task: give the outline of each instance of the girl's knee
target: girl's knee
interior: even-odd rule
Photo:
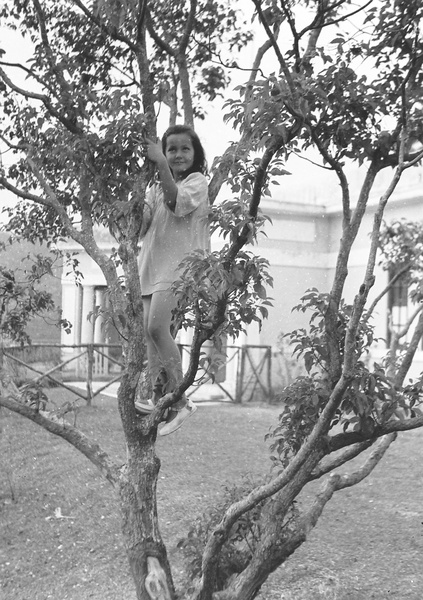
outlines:
[[[159,320],[151,320],[148,324],[146,331],[146,335],[154,342],[156,342],[163,338],[162,337],[169,333],[165,330],[168,328],[164,326],[164,324],[159,322]]]

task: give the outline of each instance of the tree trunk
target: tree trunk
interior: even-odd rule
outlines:
[[[185,55],[182,53],[177,56],[176,60],[177,60],[179,76],[180,80],[182,97],[184,116],[184,123],[192,127],[194,126],[194,115],[192,103],[192,98],[190,86],[190,80]]]
[[[129,562],[136,589],[138,600],[175,600],[175,592],[165,546],[162,540],[158,525],[156,495],[157,478],[160,466],[160,461],[154,451],[154,439],[152,435],[147,439],[143,439],[137,448],[128,448],[128,462],[122,469],[119,485],[119,492],[122,517],[122,528]]]

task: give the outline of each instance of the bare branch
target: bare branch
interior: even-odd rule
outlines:
[[[395,432],[394,432],[384,436],[379,440],[374,449],[364,463],[360,468],[348,474],[343,475],[340,481],[336,487],[337,490],[343,489],[354,486],[366,478],[380,461],[391,444],[395,441],[397,436]]]
[[[347,20],[351,17],[359,13],[364,11],[375,0],[369,0],[366,4],[351,12],[341,16],[337,19],[332,19],[321,23],[320,24],[316,17],[313,22],[302,30],[299,35],[301,37],[308,31],[312,30],[317,26],[321,28],[330,26]],[[339,0],[339,1],[330,6],[329,5],[324,9],[322,11],[322,16],[326,13],[332,12],[335,9],[343,5],[346,2],[343,0]]]
[[[215,57],[210,59],[210,61],[223,67],[228,70],[234,70],[242,72],[247,72],[251,73],[255,72],[260,73],[262,77],[266,77],[263,72],[258,65],[256,68],[254,65],[249,67],[244,67],[239,65],[238,62],[234,61],[229,62],[223,59],[221,53],[217,51],[212,49],[208,44],[206,44],[196,37],[194,32],[192,36],[196,44],[200,47],[204,48],[209,52],[210,56]],[[262,55],[269,49],[272,47],[270,40],[266,40],[257,52],[255,61],[253,62],[255,63],[259,54],[262,53]],[[260,65],[261,59],[260,57],[259,63]]]
[[[33,78],[38,83],[42,86],[46,88],[51,92],[52,91],[47,82],[40,77],[30,69],[23,65],[19,63],[12,63],[4,61],[0,61],[0,65],[5,67],[9,67],[19,69],[23,71],[27,74],[27,78]]]
[[[336,473],[331,474],[323,484],[321,490],[316,496],[313,504],[300,520],[298,527],[299,535],[307,534],[313,529],[322,513],[325,506],[332,497],[335,492],[355,485],[366,478],[374,469],[383,457],[391,444],[396,438],[396,434],[391,434],[381,439],[373,451],[361,467],[351,473],[343,475]]]
[[[296,158],[303,160],[312,164],[324,170],[332,171],[334,170],[332,166],[327,167],[327,166],[317,163],[319,162],[314,161],[308,157],[298,154],[297,153]]]
[[[423,336],[423,311],[419,310],[420,314],[419,320],[415,329],[411,340],[407,348],[404,356],[396,374],[395,379],[395,384],[398,386],[402,384],[407,374],[412,362],[421,340]]]
[[[396,273],[388,283],[384,289],[376,297],[371,304],[367,311],[367,313],[364,318],[363,322],[367,322],[370,318],[376,306],[383,297],[390,291],[397,280],[409,270],[409,266],[405,266]]]
[[[4,70],[0,66],[0,75],[3,81],[14,91],[28,99],[33,99],[38,100],[44,103],[44,104],[49,103],[48,97],[43,94],[35,93],[20,87],[13,83]]]
[[[297,64],[303,68],[309,66],[316,50],[316,46],[322,30],[325,25],[324,17],[327,10],[325,4],[327,4],[327,0],[318,3],[317,6],[316,14],[311,24],[299,33],[291,29],[295,40],[295,44],[298,49],[299,45],[299,41],[304,34],[310,31],[310,35],[308,41],[306,49],[301,60],[299,56],[299,50],[297,50]]]
[[[357,432],[348,432],[329,437],[328,441],[329,453],[351,445],[354,444],[377,439],[386,435],[397,432],[405,431],[409,431],[423,427],[423,416],[411,418],[402,420],[390,421],[382,426],[377,426],[372,433],[365,433],[361,431]]]
[[[423,304],[422,304],[418,306],[417,306],[405,325],[398,331],[396,333],[397,338],[400,339],[407,335],[409,331],[412,324],[419,314],[423,309]]]
[[[18,400],[20,394],[16,387],[11,383],[8,384],[9,389],[5,389],[3,382],[1,385],[0,405],[8,409],[29,419],[51,433],[60,437],[67,441],[89,459],[100,471],[103,475],[111,484],[115,485],[119,478],[119,466],[111,461],[107,453],[96,443],[91,440],[84,434],[76,428],[65,422],[61,422],[51,413],[36,410],[24,404]]]
[[[337,457],[333,457],[329,460],[323,462],[323,464],[317,466],[315,470],[311,473],[310,480],[315,480],[341,466],[359,455],[373,444],[375,440],[366,440],[366,441],[352,445],[343,453]]]
[[[404,169],[407,169],[418,164],[419,163],[423,160],[423,150],[419,152],[414,156],[412,157],[407,157],[407,159],[404,163]]]

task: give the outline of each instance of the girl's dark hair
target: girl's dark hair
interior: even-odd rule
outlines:
[[[194,130],[189,126],[180,124],[169,127],[165,132],[162,138],[162,149],[164,154],[166,154],[166,150],[167,140],[170,135],[177,134],[188,134],[192,142],[194,153],[194,161],[192,167],[184,173],[184,178],[190,174],[195,172],[199,172],[205,175],[207,174],[207,163],[204,149],[198,136]]]

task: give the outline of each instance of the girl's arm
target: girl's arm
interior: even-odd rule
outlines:
[[[156,143],[149,139],[145,139],[146,149],[146,154],[149,159],[155,163],[159,172],[159,176],[163,192],[164,201],[170,210],[174,211],[175,209],[178,189],[174,180],[166,158],[162,151],[160,143]]]
[[[144,237],[150,226],[152,221],[153,213],[153,208],[155,205],[155,201],[152,195],[152,188],[147,193],[146,199],[144,203],[143,212],[143,217],[141,229],[140,234],[140,240]]]

